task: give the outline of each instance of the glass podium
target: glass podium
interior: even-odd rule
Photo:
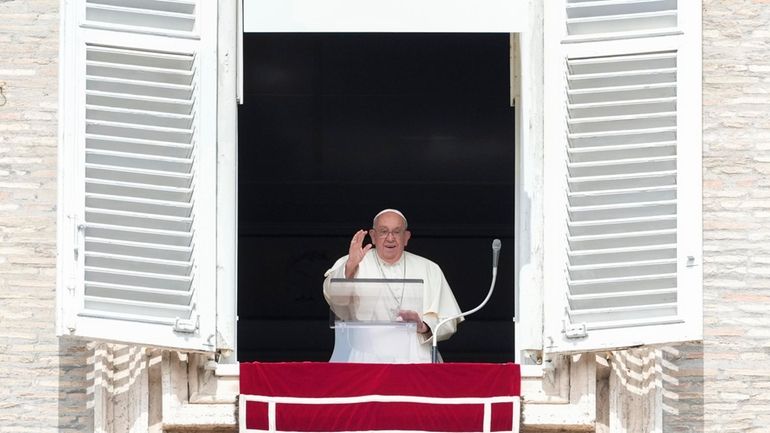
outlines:
[[[330,309],[330,327],[335,331],[335,343],[330,362],[395,363],[430,362],[429,352],[425,361],[425,348],[421,347],[417,332],[417,323],[405,321],[400,315],[405,311],[412,311],[420,313],[423,309],[423,279],[332,279],[325,293]]]

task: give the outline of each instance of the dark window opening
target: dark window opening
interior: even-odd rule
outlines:
[[[244,103],[239,110],[239,149],[238,356],[240,361],[275,361],[328,360],[333,348],[333,333],[328,326],[328,308],[320,291],[324,271],[344,254],[355,230],[370,228],[372,215],[386,207],[398,208],[407,215],[412,236],[407,249],[440,264],[463,311],[474,307],[485,297],[491,278],[491,240],[497,237],[503,241],[497,287],[489,305],[462,324],[457,334],[439,346],[445,361],[513,362],[514,110],[510,105],[509,34],[244,34]]]

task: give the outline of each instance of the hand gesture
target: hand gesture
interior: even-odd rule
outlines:
[[[353,278],[357,271],[359,263],[363,260],[368,251],[372,248],[372,244],[363,245],[363,241],[366,235],[366,230],[358,230],[353,237],[350,243],[348,258],[345,268],[345,274],[346,278]]]
[[[406,322],[412,322],[417,323],[417,333],[423,334],[429,331],[430,329],[417,312],[412,310],[400,310],[398,314],[399,318]]]

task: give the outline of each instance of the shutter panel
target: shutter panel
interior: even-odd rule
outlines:
[[[700,339],[702,322],[700,143],[700,1],[677,7],[676,0],[612,0],[596,1],[562,0],[546,5],[545,54],[546,69],[545,120],[545,263],[545,350],[551,352],[577,352]]]
[[[60,235],[61,254],[61,308],[60,333],[95,339],[195,350],[214,350],[216,299],[215,295],[216,85],[216,2],[168,0],[82,0],[67,3],[64,34],[63,110],[69,111],[64,120],[62,195],[60,221],[61,231],[73,233],[71,239]]]

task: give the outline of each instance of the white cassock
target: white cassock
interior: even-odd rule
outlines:
[[[434,337],[440,341],[448,339],[456,330],[463,318],[455,319],[444,324],[436,335],[436,326],[440,320],[460,313],[460,309],[440,267],[435,263],[420,256],[404,251],[398,262],[391,264],[382,261],[373,248],[366,255],[359,265],[355,278],[390,279],[402,280],[419,279],[423,281],[422,305],[412,305],[405,299],[399,309],[411,309],[417,311],[423,320],[431,329],[431,337],[416,333],[414,327],[408,333],[404,327],[399,331],[389,331],[382,327],[378,329],[369,328],[360,330],[358,334],[348,334],[347,339],[355,338],[355,342],[340,356],[340,341],[335,341],[335,353],[330,361],[380,363],[431,363],[431,345]],[[365,303],[355,305],[352,320],[388,320],[393,317],[391,309],[393,297],[391,293],[398,294],[399,287],[389,287],[377,304]],[[349,256],[343,256],[325,273],[324,294],[327,301],[332,305],[329,287],[332,278],[345,278],[345,264]],[[343,330],[337,329],[335,333],[336,340],[340,340]]]

